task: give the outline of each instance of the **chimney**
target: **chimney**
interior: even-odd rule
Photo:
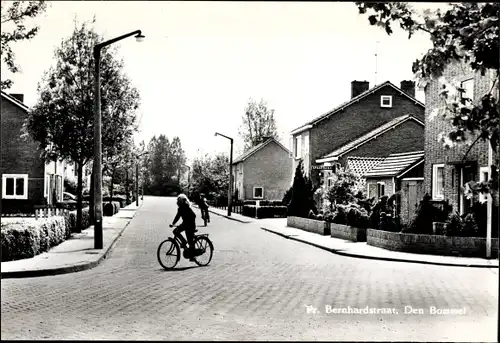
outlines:
[[[356,80],[351,82],[351,99],[368,90],[369,88],[369,82],[367,81],[356,81]]]
[[[409,95],[413,97],[415,97],[415,83],[414,81],[402,80],[400,84],[400,89]]]
[[[13,93],[9,94],[11,96],[22,103],[24,102],[24,95],[22,94],[11,94]]]

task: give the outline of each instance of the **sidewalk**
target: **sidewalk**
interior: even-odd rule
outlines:
[[[232,212],[230,217],[227,214],[227,210],[224,210],[212,207],[209,207],[209,212],[210,212],[217,215],[222,216],[228,219],[236,221],[243,223],[251,223],[255,221],[255,219],[245,216]],[[193,203],[193,207],[200,209],[197,205]]]
[[[11,278],[34,277],[62,274],[81,271],[93,268],[100,264],[108,255],[111,251],[115,243],[143,203],[141,201],[137,207],[135,202],[121,209],[118,213],[111,217],[103,217],[103,249],[94,249],[94,227],[92,226],[84,230],[78,234],[73,234],[71,238],[52,248],[48,251],[31,258],[1,263],[1,278]]]
[[[258,221],[263,230],[277,234],[283,237],[311,245],[331,252],[340,255],[360,258],[391,261],[417,263],[437,265],[470,267],[485,268],[498,268],[499,264],[498,259],[491,259],[459,257],[417,254],[392,251],[367,245],[367,242],[352,242],[313,233],[290,227],[286,225],[286,218],[281,218],[277,219],[262,219]]]

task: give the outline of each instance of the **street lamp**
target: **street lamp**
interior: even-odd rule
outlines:
[[[231,216],[232,204],[232,187],[233,179],[232,170],[233,150],[233,138],[224,135],[217,132],[216,131],[215,136],[221,136],[225,138],[230,140],[230,154],[229,171],[229,175],[228,204],[228,216]]]
[[[142,41],[146,37],[142,35],[141,30],[137,30],[135,31],[95,45],[93,50],[95,63],[95,102],[94,125],[94,169],[95,167],[94,179],[94,249],[103,249],[103,234],[102,211],[102,166],[101,125],[102,127],[101,118],[100,80],[100,61],[101,49],[125,38],[135,35],[137,41]]]

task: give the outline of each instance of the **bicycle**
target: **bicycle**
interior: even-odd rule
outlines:
[[[182,248],[183,256],[186,259],[194,258],[194,262],[199,266],[207,266],[211,261],[213,254],[213,245],[208,236],[208,234],[195,234],[194,243],[194,252],[191,256],[186,239],[179,232],[178,234],[174,233],[174,238],[170,237],[161,242],[157,250],[157,256],[159,264],[166,270],[171,270],[176,266],[180,259],[180,253]],[[207,260],[205,261],[201,258],[206,255]],[[173,258],[173,262],[169,265],[170,258]],[[165,256],[166,261],[162,260]]]

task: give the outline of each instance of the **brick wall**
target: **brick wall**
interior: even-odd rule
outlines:
[[[438,141],[439,132],[451,130],[452,126],[449,122],[438,116],[431,120],[430,115],[433,110],[443,105],[442,101],[438,95],[441,89],[440,83],[436,80],[427,85],[425,91],[426,100],[425,121],[425,143],[424,148],[425,152],[424,187],[425,192],[432,195],[432,168],[433,164],[446,163],[462,160],[469,146],[454,147],[450,149],[444,149],[443,144]],[[477,73],[473,73],[469,66],[462,64],[460,65],[451,65],[447,67],[443,75],[445,79],[450,80],[454,79],[462,81],[468,78],[474,78],[474,100],[476,101],[490,90],[493,80],[493,73],[487,73],[484,77]],[[445,185],[444,192],[444,197],[449,200],[455,210],[459,209],[459,171],[456,165],[445,165],[445,170],[444,181]],[[471,161],[477,161],[477,175],[479,175],[479,168],[487,166],[488,144],[481,141],[476,143],[469,153],[467,159]]]
[[[33,212],[33,205],[43,204],[44,180],[44,162],[40,157],[40,152],[38,149],[38,144],[29,137],[26,140],[21,137],[21,130],[24,120],[28,117],[25,110],[2,98],[1,101],[1,136],[0,140],[1,144],[0,155],[0,174],[28,174],[28,200],[2,199],[2,213],[17,212],[17,211],[28,212]]]
[[[289,156],[289,153],[281,147],[276,142],[271,142],[249,157],[244,162],[244,191],[245,199],[253,199],[253,187],[264,187],[264,200],[282,200],[284,194],[290,187],[290,179],[293,178],[292,160]]]
[[[287,219],[287,226],[322,235],[330,235],[330,223],[321,220],[317,220],[299,217],[289,216]]]
[[[387,86],[351,105],[343,110],[320,122],[310,130],[310,158],[311,164],[315,164],[315,160],[330,152],[349,141],[358,137],[376,128],[393,119],[406,114],[411,114],[423,121],[424,119],[424,108],[400,93],[392,87]],[[384,108],[380,107],[380,95],[393,95],[392,108]],[[313,181],[318,182],[318,170],[311,170]]]
[[[400,183],[401,183],[400,210],[399,216],[402,224],[409,225],[415,216],[415,212],[419,203],[422,199],[424,195],[424,180],[413,181],[405,180],[401,180]],[[410,199],[409,189],[410,183],[414,184],[415,190],[415,195],[412,194],[412,198]]]
[[[395,251],[399,251],[413,253],[437,255],[452,256],[481,257],[485,257],[486,251],[486,239],[473,237],[451,237],[436,235],[429,235],[407,234],[390,232],[368,229],[367,232],[367,244],[373,246]],[[498,238],[492,239],[492,256],[498,255]]]

